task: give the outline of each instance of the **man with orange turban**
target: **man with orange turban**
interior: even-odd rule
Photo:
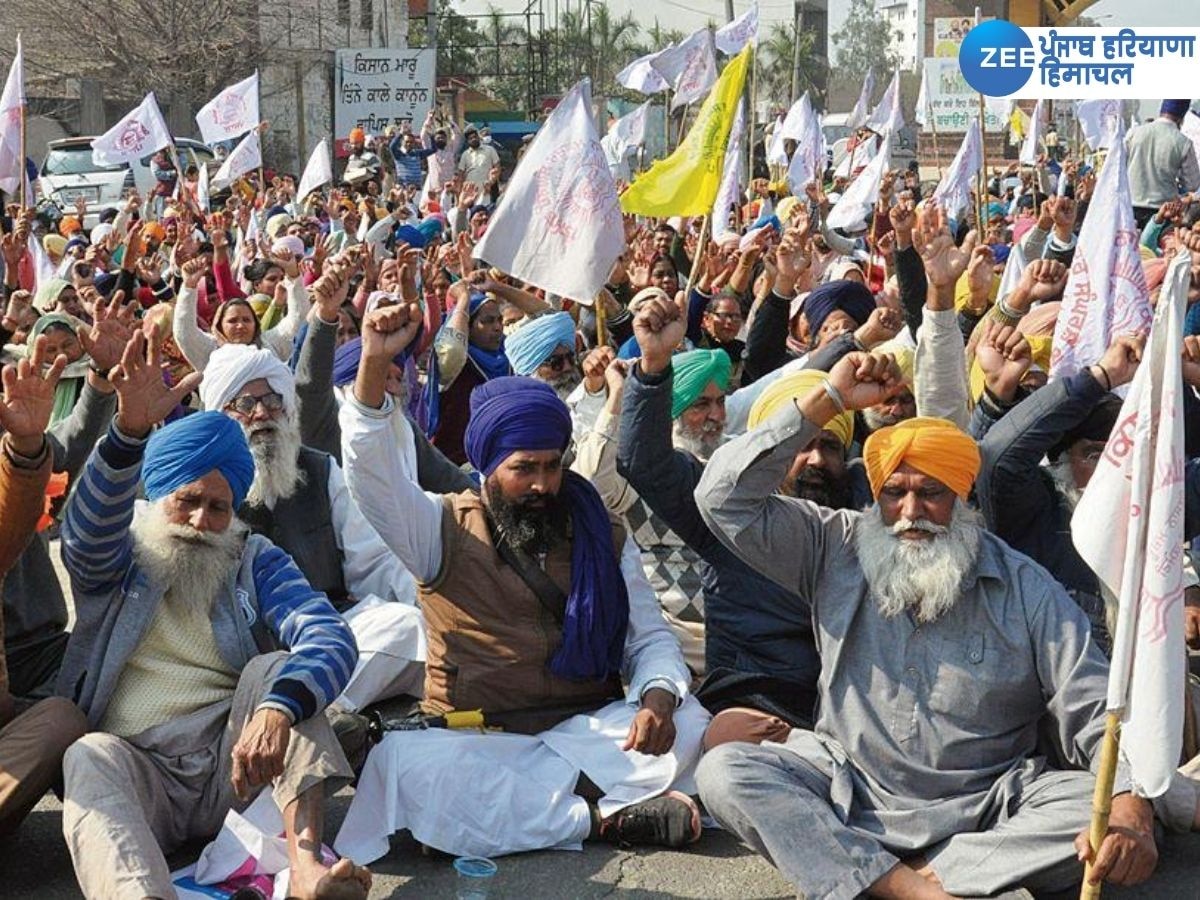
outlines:
[[[696,775],[709,814],[773,861],[803,896],[937,897],[991,895],[1019,884],[1036,892],[1065,890],[1079,881],[1076,841],[1086,833],[1103,735],[1108,668],[1084,615],[1049,574],[984,530],[980,516],[967,505],[981,459],[973,439],[945,420],[918,418],[876,431],[864,445],[864,461],[876,503],[862,513],[824,510],[774,492],[796,454],[839,414],[872,406],[900,388],[902,375],[889,355],[851,353],[803,396],[784,404],[757,428],[719,448],[710,460],[694,495],[704,521],[743,561],[800,597],[809,613],[822,665],[818,683],[818,718],[812,730],[792,730],[785,740],[759,745],[727,743],[706,753]],[[1149,878],[1156,862],[1150,801],[1132,796],[1127,771],[1118,771],[1108,834],[1098,850],[1099,877],[1130,884]],[[1071,771],[1051,771],[1039,739],[1048,725]]]

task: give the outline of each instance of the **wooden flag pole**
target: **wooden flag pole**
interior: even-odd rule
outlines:
[[[939,181],[942,179],[943,175],[940,159],[940,153],[936,123],[936,118],[930,110],[929,120],[932,134],[932,141],[935,159],[935,166],[938,173]]]
[[[687,103],[683,108],[676,143],[676,149],[683,140],[686,123],[691,103]]]
[[[669,86],[665,91],[664,96],[664,155],[668,155],[672,152],[671,143],[670,115],[671,103],[671,90]]]
[[[604,291],[602,290],[596,297],[594,301],[595,305],[596,335],[596,346],[600,347],[605,345],[607,341],[606,316],[604,300]]]
[[[32,198],[27,196],[28,192],[27,188],[28,182],[27,172],[26,131],[26,119],[27,105],[23,95],[20,107],[19,136],[20,154],[20,204],[23,209],[28,207]]]
[[[980,131],[981,157],[981,175],[979,183],[977,202],[977,220],[976,224],[980,241],[984,236],[984,213],[986,209],[988,176],[986,140],[985,120],[986,114],[986,106],[984,96],[980,92],[979,97],[980,113],[978,126]]]
[[[707,248],[711,221],[711,214],[706,213],[703,217],[700,235],[697,244],[696,253],[691,265],[685,291],[685,299],[689,298],[698,270],[703,264],[704,254]]]
[[[1093,797],[1093,808],[1089,834],[1089,841],[1094,861],[1107,832],[1112,803],[1112,793],[1118,759],[1120,721],[1124,710],[1107,712],[1099,767]],[[1080,900],[1098,900],[1101,894],[1101,885],[1089,885],[1088,880],[1091,873],[1092,863],[1085,864],[1084,878],[1080,892]]]
[[[749,97],[749,108],[746,125],[747,141],[747,189],[754,178],[754,142],[757,97],[757,55],[756,46],[751,51],[751,71]]]

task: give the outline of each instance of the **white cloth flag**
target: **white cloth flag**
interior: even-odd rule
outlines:
[[[801,97],[788,111],[782,122],[780,132],[783,138],[787,139],[798,140],[803,136],[808,117],[812,111],[811,102],[806,91]]]
[[[759,22],[759,12],[757,2],[754,2],[746,12],[716,31],[714,40],[716,48],[728,56],[733,56],[740,52],[748,42],[753,42],[757,47],[757,42]]]
[[[1019,154],[1019,162],[1026,165],[1036,165],[1041,143],[1044,138],[1045,126],[1045,116],[1044,103],[1043,99],[1038,99],[1031,117],[1029,129],[1022,144]]]
[[[1170,261],[1147,345],[1111,436],[1072,518],[1072,539],[1079,553],[1119,601],[1108,689],[1108,710],[1123,710],[1120,751],[1129,768],[1136,796],[1155,797],[1165,793],[1175,771],[1182,747],[1187,653],[1184,642],[1183,593],[1184,516],[1185,512],[1182,377],[1183,324],[1190,278],[1190,255],[1185,250]]]
[[[1105,99],[1101,100],[1076,101],[1075,112],[1085,142],[1094,150],[1106,149],[1112,146],[1123,127],[1121,102],[1118,100]]]
[[[729,219],[730,208],[739,202],[739,175],[741,168],[745,123],[744,118],[744,107],[739,103],[731,129],[724,160],[722,180],[715,199],[711,221],[711,231],[714,239],[719,239],[730,232]]]
[[[979,126],[977,118],[969,123],[962,142],[951,164],[938,184],[932,197],[951,217],[956,217],[961,210],[970,204],[970,197],[976,175],[983,163],[983,153]]]
[[[296,199],[300,204],[313,191],[333,181],[331,158],[327,139],[322,138],[311,153],[300,180]]]
[[[237,137],[259,126],[259,75],[256,70],[253,75],[225,89],[200,109],[195,118],[204,142],[211,145]]]
[[[784,117],[777,117],[771,136],[770,143],[767,148],[766,159],[768,164],[774,166],[785,166],[789,163],[784,144],[783,127]]]
[[[848,178],[852,177],[852,162],[854,170],[862,170],[874,160],[877,152],[877,138],[868,136],[866,141],[860,143],[852,150],[847,152],[837,166],[834,173],[835,177]]]
[[[867,122],[869,115],[871,98],[875,85],[873,69],[869,69],[863,83],[858,100],[846,119],[846,126],[852,129],[860,128]]]
[[[637,58],[616,75],[616,82],[627,88],[645,94],[650,94],[662,92],[670,87],[670,82],[653,66],[656,60],[673,49],[675,45],[671,44],[666,48]]]
[[[868,165],[850,185],[828,215],[826,223],[829,228],[839,228],[854,230],[861,227],[867,221],[878,198],[882,179],[890,157],[890,136],[886,136],[875,156]]]
[[[1183,134],[1189,138],[1193,145],[1198,162],[1200,162],[1200,116],[1194,111],[1188,111],[1180,125],[1180,129]]]
[[[802,132],[788,168],[787,177],[789,187],[793,194],[799,197],[804,196],[805,187],[809,182],[820,181],[826,163],[826,150],[820,117],[809,104],[806,118],[802,125]]]
[[[21,122],[25,100],[23,80],[23,52],[20,37],[18,35],[15,55],[0,100],[0,190],[10,195],[18,194],[25,176],[25,166],[21,145]],[[31,194],[26,201],[32,206],[33,200]]]
[[[625,248],[623,221],[614,182],[598,138],[592,114],[590,82],[585,78],[570,90],[537,133],[500,200],[486,232],[474,254],[512,276],[543,289],[586,304],[591,303],[607,281],[612,265]]]
[[[923,128],[927,123],[932,112],[929,101],[927,81],[928,77],[928,66],[922,61],[921,70],[921,79],[914,112],[914,121]]]
[[[717,81],[716,55],[712,32],[705,28],[697,32],[680,46],[680,50],[686,50],[686,54],[683,58],[683,67],[673,82],[674,94],[671,105],[672,110],[684,105],[702,100]]]
[[[647,102],[613,122],[605,136],[609,148],[619,159],[623,159],[629,152],[644,144],[651,102]]]
[[[197,160],[200,162],[197,189],[197,203],[202,211],[207,212],[211,211],[210,184],[209,173],[208,166],[201,160]]]
[[[27,248],[33,260],[34,280],[33,294],[36,294],[39,287],[55,277],[55,267],[44,250],[40,241],[31,233],[27,242]]]
[[[228,185],[243,175],[255,170],[262,165],[261,147],[259,139],[259,131],[255,129],[245,136],[225,160],[213,179],[213,186],[220,188]]]
[[[117,165],[138,160],[172,144],[170,133],[156,101],[154,93],[150,92],[139,105],[109,130],[92,142],[93,161],[98,165]]]
[[[866,124],[874,131],[881,134],[895,134],[904,127],[899,91],[900,87],[900,74],[898,70],[894,74],[880,102],[873,111]]]
[[[1051,377],[1066,377],[1099,360],[1115,335],[1147,332],[1152,320],[1148,289],[1138,250],[1139,231],[1135,223],[1129,189],[1125,146],[1122,136],[1118,135],[1099,174],[1091,202],[1082,226],[1055,327],[1050,372]]]

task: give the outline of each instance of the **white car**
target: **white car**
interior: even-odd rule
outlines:
[[[144,199],[154,188],[154,178],[150,169],[151,156],[144,157],[132,166],[126,164],[103,166],[93,162],[91,146],[92,136],[57,140],[49,143],[47,155],[40,169],[38,184],[40,196],[57,202],[67,214],[72,214],[75,202],[80,196],[87,201],[88,210],[84,223],[86,230],[95,227],[103,210],[118,207],[132,190],[136,189]],[[205,144],[191,139],[177,138],[175,144],[180,166],[185,171],[190,165],[208,165],[214,161],[214,154]]]

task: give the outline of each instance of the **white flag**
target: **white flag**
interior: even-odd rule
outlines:
[[[612,152],[621,160],[631,151],[645,143],[646,131],[651,102],[647,102],[616,120],[610,126],[605,137]]]
[[[32,293],[36,294],[40,286],[55,277],[55,267],[49,258],[38,238],[31,233],[28,238],[27,248],[33,260],[34,285]]]
[[[1017,101],[1002,97],[989,97],[985,96],[984,101],[986,110],[992,114],[999,122],[1002,126],[1007,124],[1011,117],[1013,111]]]
[[[741,51],[747,42],[753,42],[757,46],[759,15],[757,2],[754,2],[746,12],[716,31],[715,36],[715,45],[718,50],[729,56],[735,55]]]
[[[259,111],[259,76],[256,70],[253,75],[225,89],[200,109],[195,118],[204,142],[211,145],[237,137],[255,128],[260,124]]]
[[[1051,377],[1066,377],[1099,360],[1115,335],[1148,332],[1152,318],[1148,289],[1138,250],[1140,232],[1135,223],[1129,189],[1125,146],[1122,137],[1118,135],[1098,176],[1092,199],[1082,226],[1055,327],[1050,373]]]
[[[196,197],[198,205],[202,211],[207,213],[211,210],[210,185],[208,166],[201,160],[197,160],[199,163],[199,174],[197,186],[197,193]]]
[[[866,140],[858,143],[852,150],[847,151],[837,166],[834,173],[835,177],[850,178],[854,175],[852,169],[861,171],[874,160],[877,150],[877,139],[873,136],[868,136]]]
[[[673,44],[661,50],[637,58],[616,75],[616,82],[627,88],[645,94],[650,94],[662,92],[670,87],[670,83],[653,65],[654,61],[674,48]]]
[[[654,64],[664,76],[669,71],[673,71],[677,62],[683,62],[678,75],[671,79],[674,92],[671,105],[672,110],[684,105],[702,100],[717,81],[716,56],[712,32],[707,28],[702,28],[678,46],[678,56],[665,57]]]
[[[311,192],[333,181],[331,158],[327,139],[322,138],[314,148],[308,160],[300,180],[296,199],[301,205]]]
[[[868,70],[862,86],[858,100],[846,120],[846,126],[852,129],[861,128],[867,121],[869,116],[871,97],[874,91],[875,83],[873,69]]]
[[[512,276],[543,289],[583,303],[591,303],[607,281],[612,265],[625,248],[624,228],[616,188],[598,138],[592,113],[590,82],[585,78],[567,93],[538,132],[503,193],[488,228],[474,254]]]
[[[1200,161],[1200,116],[1194,111],[1189,110],[1180,124],[1180,131],[1191,140],[1198,163]]]
[[[169,131],[156,101],[154,93],[150,92],[139,105],[109,130],[92,142],[93,160],[97,165],[116,165],[136,161],[172,144]]]
[[[785,166],[789,163],[784,144],[783,125],[784,117],[777,117],[774,127],[771,133],[771,139],[766,152],[766,160],[769,165],[776,166]]]
[[[801,123],[801,134],[787,172],[787,179],[791,192],[797,196],[803,196],[806,185],[810,182],[820,182],[826,164],[826,150],[820,117],[809,104],[805,120]]]
[[[1112,146],[1123,127],[1122,106],[1119,100],[1104,99],[1100,100],[1076,101],[1075,112],[1085,142],[1094,150],[1106,149]]]
[[[962,143],[951,164],[940,181],[932,197],[950,217],[957,217],[960,211],[969,205],[975,178],[983,162],[982,145],[978,120],[972,120],[968,125]]]
[[[743,146],[744,120],[744,107],[739,104],[732,124],[724,160],[722,180],[715,199],[711,221],[712,238],[719,239],[732,230],[729,225],[730,209],[739,202],[739,175],[741,168]]]
[[[21,144],[21,122],[25,100],[23,80],[23,52],[19,34],[16,43],[16,51],[0,100],[0,189],[11,196],[19,192],[26,173]],[[31,206],[35,203],[30,193],[25,201]]]
[[[881,183],[890,158],[890,136],[887,136],[875,156],[868,165],[849,186],[827,217],[826,223],[829,228],[841,228],[851,230],[861,227],[868,220],[878,199]]]
[[[894,74],[879,103],[873,111],[866,124],[874,131],[880,134],[896,134],[904,125],[899,95],[900,81],[898,69]]]
[[[914,112],[914,119],[919,126],[923,127],[927,124],[932,112],[928,95],[927,75],[928,69],[927,62],[921,62],[921,79]]]
[[[1184,471],[1182,368],[1183,323],[1191,274],[1190,253],[1182,251],[1171,260],[1143,356],[1104,451],[1072,518],[1072,538],[1078,552],[1119,601],[1108,688],[1108,710],[1123,710],[1120,751],[1129,766],[1136,796],[1155,797],[1165,792],[1177,766],[1182,746],[1186,668],[1183,609]]]
[[[808,118],[813,111],[807,90],[792,106],[788,111],[782,122],[780,132],[785,139],[799,140],[804,133]]]
[[[238,178],[247,173],[254,171],[262,165],[261,148],[258,129],[254,129],[231,151],[213,178],[212,184],[219,189],[230,184]]]
[[[1044,138],[1045,126],[1045,116],[1044,103],[1043,99],[1038,99],[1031,117],[1029,129],[1025,137],[1019,153],[1019,162],[1026,165],[1035,165],[1040,151],[1041,142]]]

